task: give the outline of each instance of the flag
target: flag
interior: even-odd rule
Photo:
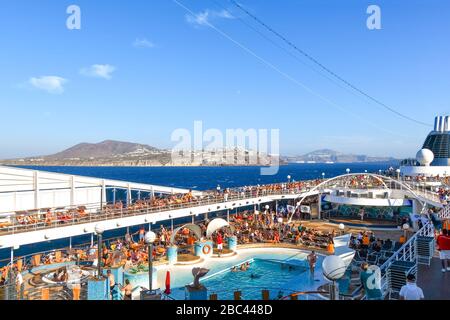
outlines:
[[[302,213],[310,213],[310,211],[311,211],[309,206],[301,205],[300,209]]]
[[[287,212],[290,213],[294,213],[295,209],[295,207],[290,205],[287,205]]]

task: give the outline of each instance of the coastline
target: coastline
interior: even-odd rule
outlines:
[[[201,165],[190,165],[168,164],[157,164],[153,165],[143,164],[133,164],[127,163],[119,164],[113,163],[101,164],[89,163],[85,164],[77,163],[21,163],[4,163],[0,162],[0,165],[9,166],[15,166],[19,167],[23,166],[32,167],[113,167],[130,167],[153,168],[172,167],[176,168],[207,167],[218,167],[216,168],[225,167],[267,167],[271,165],[255,164],[235,164],[213,165],[209,164]],[[280,163],[279,166],[285,166],[291,163]]]

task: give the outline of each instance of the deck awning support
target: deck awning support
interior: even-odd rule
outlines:
[[[132,196],[131,187],[129,183],[127,186],[127,198],[126,203],[127,201],[127,208],[130,204],[131,206]]]
[[[33,174],[33,178],[34,196],[34,207],[36,208],[40,208],[39,203],[39,175],[38,171],[35,171]]]
[[[101,195],[100,200],[101,198],[100,203],[100,210],[103,210],[103,204],[106,203],[107,203],[106,192],[106,185],[105,180],[102,180]]]
[[[76,177],[72,176],[70,178],[70,206],[74,206],[75,202],[75,178]]]

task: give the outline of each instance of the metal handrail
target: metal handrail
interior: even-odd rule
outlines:
[[[417,261],[417,254],[416,241],[418,236],[423,236],[434,237],[434,227],[431,221],[429,221],[418,231],[396,252],[386,261],[379,267],[381,271],[381,290],[384,297],[389,294],[389,282],[387,270],[394,262],[399,261]],[[365,296],[362,298],[365,299]]]
[[[449,219],[450,219],[450,206],[447,206],[437,214],[439,218],[444,220]]]

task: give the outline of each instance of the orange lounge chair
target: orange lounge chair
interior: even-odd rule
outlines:
[[[32,266],[35,267],[40,265],[41,261],[41,255],[39,254],[35,254],[37,255],[32,256]]]
[[[19,272],[22,271],[23,265],[23,261],[22,259],[18,259],[16,263],[17,268]]]
[[[62,262],[61,255],[61,251],[56,251],[55,254],[55,262],[58,263]]]

